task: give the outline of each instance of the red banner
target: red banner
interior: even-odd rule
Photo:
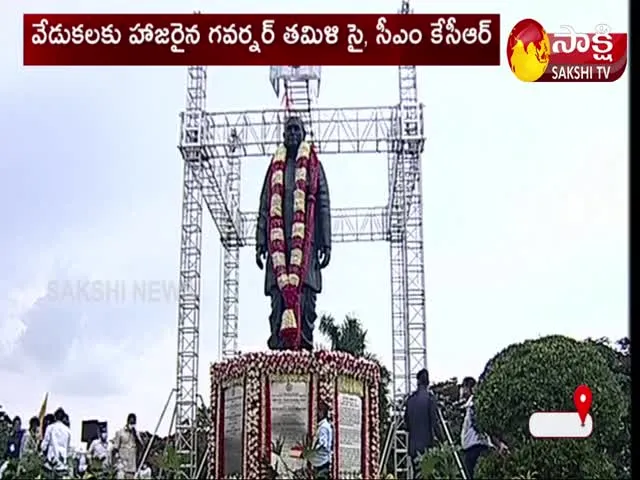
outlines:
[[[496,14],[390,15],[365,14],[335,15],[274,15],[236,14],[232,15],[178,14],[174,15],[142,14],[24,14],[24,66],[38,66],[221,65],[285,65],[300,63],[333,66],[388,65],[454,65],[483,66],[500,64],[500,16]]]

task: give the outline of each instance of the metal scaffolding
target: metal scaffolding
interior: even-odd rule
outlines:
[[[426,365],[426,334],[421,157],[425,141],[422,105],[417,102],[416,67],[399,67],[399,101],[397,105],[360,108],[315,108],[314,103],[320,88],[320,66],[271,67],[271,82],[276,94],[284,100],[288,108],[255,111],[212,113],[206,112],[206,67],[194,66],[188,68],[186,110],[182,113],[179,149],[184,160],[184,184],[180,271],[176,400],[176,451],[184,456],[183,473],[188,478],[194,478],[197,466],[196,422],[198,383],[200,285],[203,208],[208,210],[219,232],[222,249],[221,355],[226,358],[238,353],[239,248],[254,245],[257,213],[240,211],[241,159],[271,156],[281,141],[285,117],[292,111],[301,116],[310,130],[310,135],[322,156],[333,154],[386,154],[388,159],[388,197],[382,206],[367,208],[340,208],[332,210],[333,242],[362,242],[387,241],[390,245],[392,364],[394,405],[402,401],[415,385],[415,374]],[[395,478],[405,477],[408,470],[406,433],[399,431],[393,441]],[[410,14],[409,0],[403,0],[400,13]]]

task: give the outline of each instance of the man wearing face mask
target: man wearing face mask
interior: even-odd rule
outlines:
[[[91,442],[88,450],[89,458],[92,460],[96,460],[102,463],[103,467],[109,464],[110,457],[110,453],[107,430],[105,426],[101,426],[99,432],[99,437]]]
[[[133,479],[137,470],[137,446],[140,441],[136,428],[136,415],[132,413],[127,416],[127,425],[116,433],[113,447],[118,459],[119,470],[121,470],[121,476],[126,479]]]
[[[271,350],[296,349],[312,350],[317,296],[322,291],[322,279],[321,270],[328,266],[331,258],[331,216],[329,190],[325,172],[315,153],[302,148],[306,135],[305,126],[300,118],[293,116],[288,118],[284,126],[283,143],[274,157],[268,169],[261,192],[256,232],[256,264],[261,270],[265,268],[264,295],[271,297],[270,334],[268,345]],[[296,341],[282,333],[292,326],[299,329]],[[292,289],[297,292],[297,301],[292,301]]]

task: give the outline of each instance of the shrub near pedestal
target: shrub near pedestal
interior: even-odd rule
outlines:
[[[480,379],[475,397],[478,425],[485,431],[501,437],[509,447],[511,453],[503,457],[491,455],[480,461],[476,478],[530,478],[616,478],[615,471],[610,459],[625,441],[622,420],[629,401],[623,394],[604,358],[592,344],[560,336],[550,336],[512,345],[495,356],[488,364]],[[576,387],[581,384],[589,385],[593,393],[592,415],[594,423],[593,434],[588,439],[570,440],[536,440],[531,437],[528,430],[528,419],[534,411],[574,411],[573,396]]]
[[[323,351],[313,352],[284,351],[280,352],[251,353],[211,365],[211,402],[213,415],[210,439],[210,477],[215,478],[241,477],[248,479],[266,478],[273,445],[279,441],[283,442],[283,458],[293,468],[305,468],[305,463],[288,457],[289,450],[315,435],[317,417],[317,406],[321,400],[330,406],[334,428],[333,478],[359,477],[371,478],[377,473],[380,454],[379,415],[378,411],[380,371],[376,363],[341,352]]]

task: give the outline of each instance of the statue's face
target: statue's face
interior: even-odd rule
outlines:
[[[304,132],[302,124],[298,121],[291,121],[285,126],[285,130],[283,135],[284,139],[284,143],[287,148],[293,148],[297,149],[303,140]]]

